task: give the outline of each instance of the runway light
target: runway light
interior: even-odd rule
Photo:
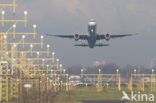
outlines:
[[[99,69],[99,72],[101,72],[101,69]]]
[[[51,45],[47,44],[47,48],[51,47],[49,46]]]
[[[81,69],[81,73],[82,72],[85,70]]]
[[[32,48],[33,46],[31,43],[30,47]]]
[[[37,55],[39,55],[39,52],[37,52]]]
[[[16,25],[14,23],[13,28],[16,28]]]
[[[43,37],[45,36],[41,35],[41,39],[45,38]]]
[[[24,84],[24,87],[27,88],[31,88],[33,86],[30,84]]]
[[[134,72],[136,72],[136,69],[134,69]]]
[[[59,59],[58,59],[55,61],[59,62]]]
[[[52,55],[55,55],[55,52],[52,52]]]
[[[23,35],[22,37],[24,40],[25,36],[25,35]]]
[[[4,36],[5,40],[7,37],[5,34]]]
[[[118,74],[119,70],[119,69],[116,70]]]
[[[46,59],[42,59],[43,63],[45,60]]]
[[[66,71],[64,68],[63,70],[64,74]]]
[[[29,13],[26,11],[24,11],[24,14],[27,15]]]
[[[60,67],[62,67],[62,64],[60,64]]]
[[[13,47],[17,47],[16,46],[14,43]]]
[[[5,13],[5,11],[4,11],[1,12],[3,16]]]
[[[34,30],[37,26],[35,23],[33,26]]]

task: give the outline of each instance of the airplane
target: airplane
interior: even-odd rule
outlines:
[[[111,35],[107,33],[108,34],[99,34],[96,32],[97,28],[97,24],[95,20],[93,19],[91,19],[88,23],[88,31],[89,35],[81,35],[77,34],[71,35],[57,35],[45,34],[48,36],[52,36],[64,38],[75,39],[75,41],[82,40],[87,40],[88,42],[88,44],[83,44],[85,43],[79,44],[77,44],[73,46],[78,46],[85,47],[94,48],[96,45],[96,47],[109,46],[109,44],[101,44],[103,43],[96,44],[96,41],[99,40],[106,39],[104,40],[109,41],[111,39],[124,37],[129,36],[135,35],[138,33],[134,34],[129,34],[115,35]]]

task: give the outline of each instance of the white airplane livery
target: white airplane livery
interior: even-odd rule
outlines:
[[[81,35],[77,34],[71,35],[55,35],[47,34],[47,36],[53,36],[57,37],[66,38],[75,39],[75,41],[82,40],[87,40],[88,42],[88,44],[83,43],[81,44],[77,44],[74,46],[88,47],[92,48],[96,47],[109,46],[109,44],[107,44],[97,43],[99,44],[95,43],[99,40],[106,39],[104,40],[109,41],[111,39],[124,37],[128,36],[137,35],[135,34],[124,34],[118,35],[102,34],[98,34],[97,31],[97,24],[95,20],[91,19],[88,23],[88,34],[90,35]]]

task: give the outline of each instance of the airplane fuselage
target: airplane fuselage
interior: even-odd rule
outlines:
[[[88,44],[90,48],[94,48],[94,47],[96,43],[96,37],[97,33],[96,35],[96,29],[97,25],[95,21],[94,22],[93,20],[89,22],[88,25],[88,34],[89,32],[88,39]]]
[[[68,38],[76,40],[74,41],[83,40],[87,40],[88,44],[83,43],[81,44],[75,44],[74,46],[88,47],[89,45],[89,49],[90,48],[98,47],[109,46],[109,44],[104,44],[100,42],[98,43],[95,42],[99,40],[104,40],[108,41],[112,38],[119,38],[128,36],[137,35],[135,34],[122,34],[118,35],[102,34],[98,34],[97,31],[97,25],[96,23],[93,19],[89,21],[88,24],[88,36],[87,34],[83,35],[76,34],[72,35],[49,35],[52,36],[63,38]]]

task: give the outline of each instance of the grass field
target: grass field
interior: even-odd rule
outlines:
[[[90,86],[86,88],[85,86],[83,87],[76,86],[78,87],[74,87],[70,92],[62,92],[57,96],[56,101],[64,101],[61,103],[77,103],[77,101],[82,102],[80,101],[89,100],[121,100],[122,96],[123,96],[122,92],[124,89],[129,96],[131,93],[131,91],[126,88],[128,87],[123,86],[121,91],[118,91],[117,87],[116,86],[112,86],[107,88],[103,88],[103,91],[99,92],[98,92],[96,87],[92,86]],[[151,93],[148,87],[146,86],[145,90],[147,91],[142,92],[135,87],[133,91],[136,93],[140,92],[144,94],[144,93],[147,94],[151,94]],[[137,103],[151,103],[149,102],[134,102]],[[156,95],[155,91],[153,94]],[[132,103],[134,103],[133,101]]]
[[[116,100],[120,101],[123,96],[122,91],[125,91],[129,96],[131,95],[131,91],[124,85],[121,86],[121,90],[120,92],[117,88],[117,85],[109,85],[109,87],[103,87],[103,90],[99,92],[98,92],[96,87],[93,85],[88,85],[87,87],[84,85],[78,85],[80,86],[76,86],[72,87],[71,91],[67,91],[69,92],[62,90],[64,91],[53,92],[53,90],[51,89],[46,92],[46,91],[41,92],[40,99],[41,100],[43,100],[39,103],[80,103],[85,100],[93,101],[104,100]],[[35,99],[38,95],[35,96],[35,91],[33,90],[25,91],[25,93],[23,89],[23,95],[23,99],[27,100],[27,101],[32,99],[33,100],[37,100]],[[143,92],[136,87],[136,85],[133,89],[133,92],[136,93],[141,92],[141,94],[151,94],[149,86],[145,85],[145,91]],[[133,103],[152,103],[152,102],[130,102]],[[17,103],[16,101],[14,102],[11,100],[12,101],[7,103]],[[154,94],[156,97],[156,92],[151,93]],[[24,103],[30,103],[28,102],[21,102]],[[32,103],[37,103],[35,102],[29,102]],[[50,102],[45,102],[46,100]],[[36,92],[36,94],[38,94],[38,92]],[[156,103],[154,101],[153,103]]]

